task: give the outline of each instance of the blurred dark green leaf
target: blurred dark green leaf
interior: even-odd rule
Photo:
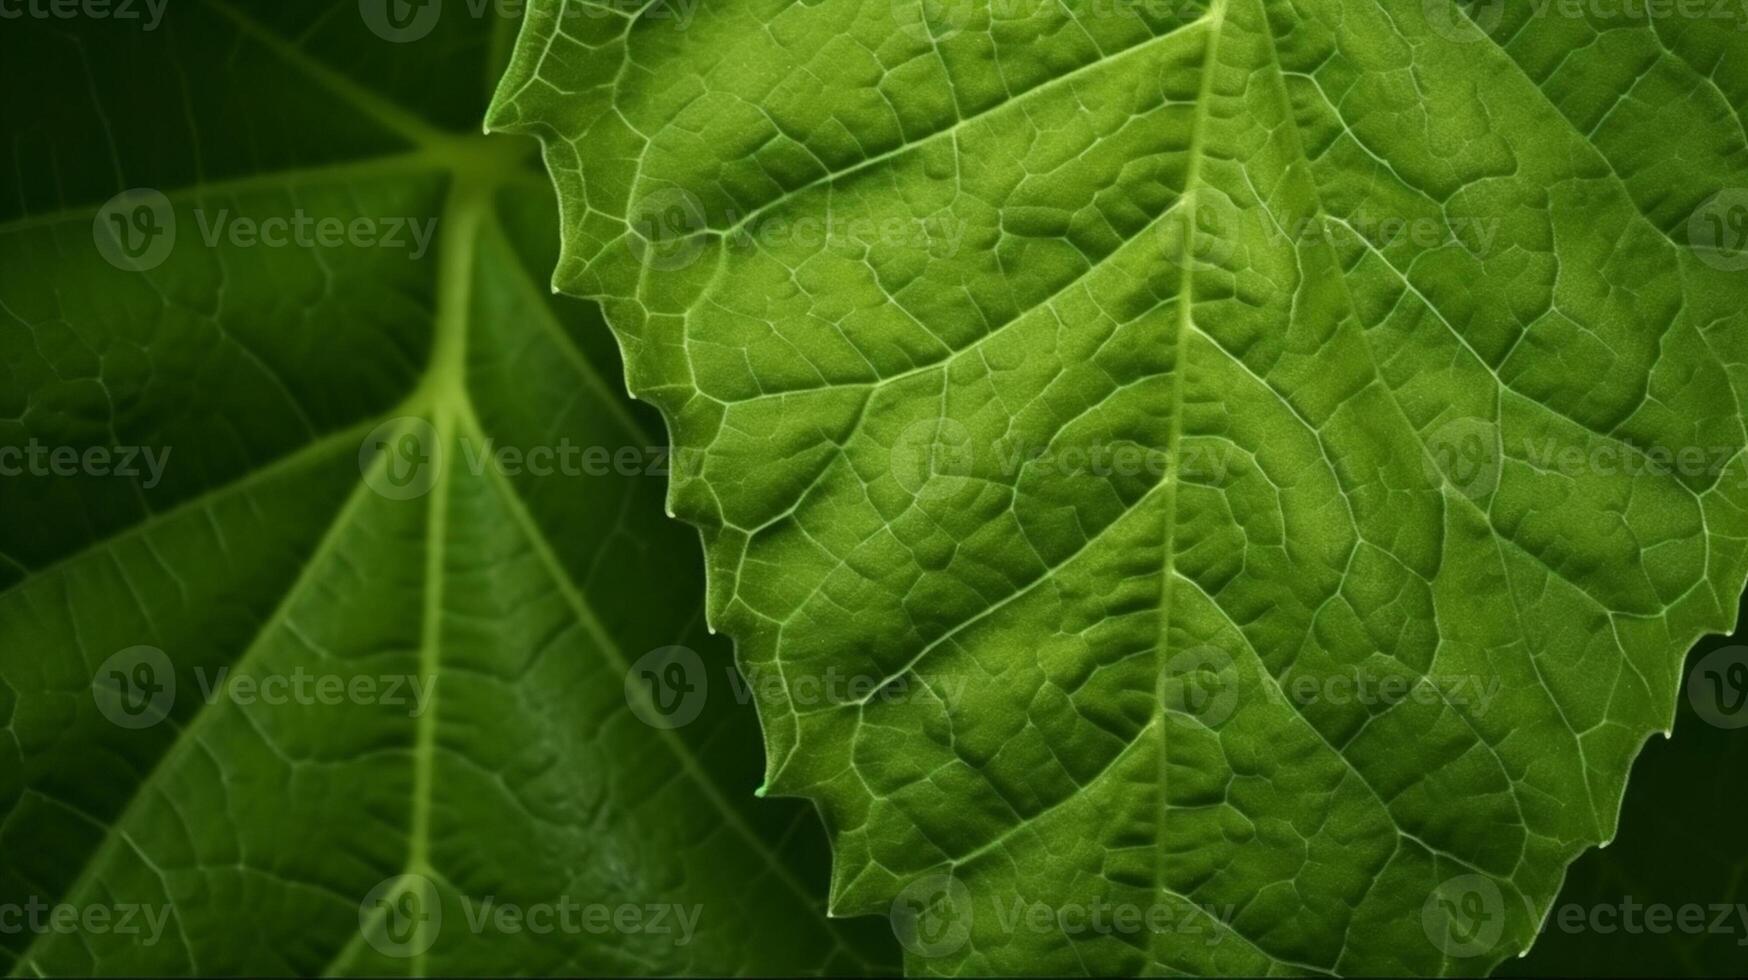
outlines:
[[[878,970],[892,960],[885,923],[826,921],[826,856],[816,816],[801,804],[755,801],[762,760],[754,713],[732,685],[729,645],[705,634],[697,538],[663,516],[667,442],[657,417],[626,399],[612,343],[593,306],[551,296],[545,282],[557,238],[550,192],[526,141],[481,136],[479,121],[515,21],[456,3],[415,42],[378,37],[357,2],[172,2],[156,25],[117,16],[27,17],[0,22],[0,112],[8,139],[0,227],[0,561],[0,910],[0,971],[34,973],[777,973]]]

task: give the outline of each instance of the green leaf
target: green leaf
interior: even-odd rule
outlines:
[[[489,118],[492,129],[537,135],[560,194],[564,242],[554,284],[601,302],[620,341],[632,390],[665,412],[678,449],[699,459],[669,490],[672,510],[704,530],[711,622],[737,640],[744,670],[780,681],[758,686],[770,792],[816,799],[834,837],[833,911],[893,914],[913,971],[1474,973],[1527,948],[1573,857],[1613,835],[1627,771],[1647,735],[1671,725],[1682,656],[1699,635],[1728,629],[1748,570],[1744,398],[1748,390],[1748,35],[1712,14],[1572,11],[1572,5],[1223,0],[1194,4],[832,0],[652,5],[630,18],[583,0],[536,0]]]
[[[1621,835],[1608,848],[1587,853],[1572,865],[1563,889],[1528,957],[1504,963],[1495,976],[1725,976],[1738,974],[1748,939],[1748,846],[1741,817],[1748,802],[1748,680],[1748,646],[1740,630],[1730,641],[1702,644],[1692,658],[1672,740],[1653,739],[1636,763],[1623,806]]]
[[[611,341],[595,307],[551,296],[534,274],[554,261],[551,193],[525,142],[479,135],[477,125],[516,23],[452,9],[426,38],[397,46],[371,33],[356,3],[174,3],[154,31],[124,20],[8,20],[0,47],[10,172],[0,214],[0,622],[0,970],[15,974],[785,973],[877,969],[889,962],[883,925],[828,923],[824,914],[825,843],[805,808],[756,802],[760,748],[751,711],[736,702],[726,644],[705,634],[694,539],[661,513],[666,440],[657,417],[624,402]],[[662,714],[677,691],[648,685],[678,664],[695,695]]]

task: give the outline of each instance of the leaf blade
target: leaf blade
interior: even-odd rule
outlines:
[[[1726,85],[1697,109],[1642,86],[1693,128],[1631,102],[1632,136],[1593,139],[1567,115],[1614,67],[1597,58],[1547,82],[1534,62],[1592,25],[1516,11],[1491,40],[1444,4],[1408,12],[1233,0],[1167,23],[1153,11],[988,10],[977,4],[895,6],[946,20],[919,36],[851,3],[699,13],[679,38],[650,23],[578,29],[575,5],[537,4],[498,96],[491,125],[541,137],[565,215],[559,286],[601,300],[625,351],[632,390],[656,403],[701,467],[669,490],[672,509],[705,529],[712,619],[739,641],[743,668],[784,678],[761,696],[770,788],[819,800],[834,834],[834,908],[886,913],[932,879],[936,906],[963,886],[969,933],[909,960],[922,971],[1213,971],[1234,965],[1183,936],[1073,936],[1016,928],[1003,903],[1226,908],[1266,959],[1241,964],[1349,972],[1447,972],[1483,969],[1526,944],[1573,856],[1612,835],[1627,767],[1646,735],[1669,724],[1681,656],[1699,635],[1729,627],[1742,578],[1740,315],[1720,299],[1742,290],[1680,227],[1745,176]],[[1194,699],[1174,661],[1208,647],[1241,697],[1214,729],[1171,728],[1170,698]],[[1656,70],[1679,75],[1690,48],[1741,44],[1683,23],[1685,43],[1626,17],[1607,43],[1663,47]],[[896,703],[824,699],[798,689],[833,672],[927,692]],[[1683,182],[1616,162],[1667,135],[1705,147]],[[1292,694],[1302,680],[1321,692],[1351,673],[1403,688],[1380,705]],[[1091,473],[1090,452],[1163,453],[1154,472]],[[1145,68],[1103,72],[1106,51],[1146,54]],[[1679,468],[1641,464],[1690,449],[1710,462]],[[1484,944],[1453,937],[1483,918],[1497,923]]]

